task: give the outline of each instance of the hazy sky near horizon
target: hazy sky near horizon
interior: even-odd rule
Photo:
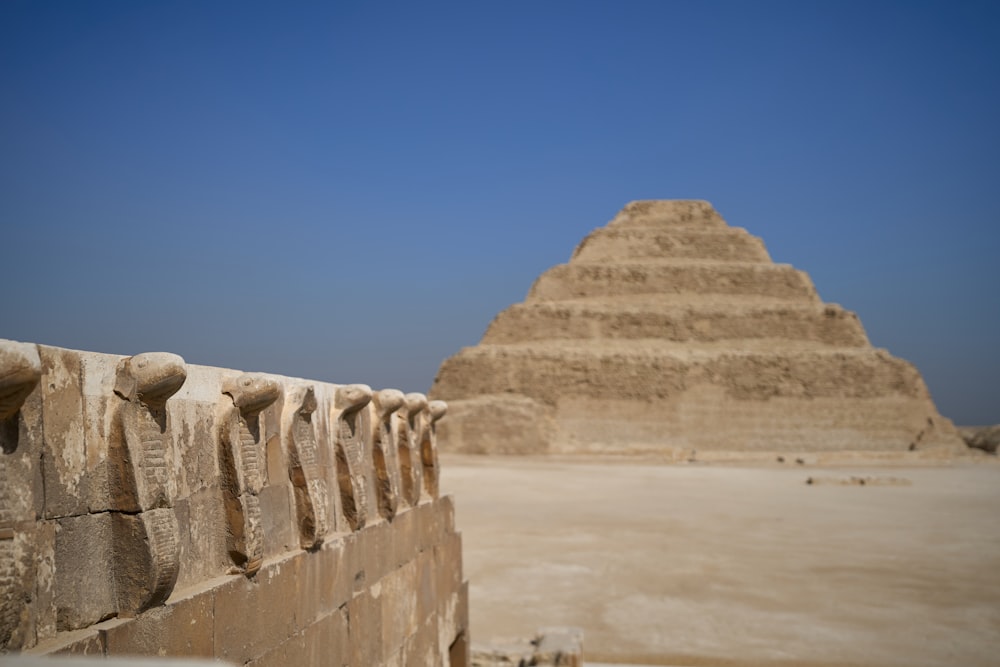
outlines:
[[[960,423],[1000,423],[1000,5],[994,2],[666,2],[161,2],[6,1],[0,4],[0,233],[6,289],[0,316],[0,337],[112,353],[173,351],[195,363],[426,392],[442,359],[479,340],[495,313],[521,300],[540,272],[566,260],[587,231],[606,223],[630,199],[707,198],[729,222],[763,238],[774,259],[809,272],[822,298],[857,311],[873,343],[918,365],[942,413]]]

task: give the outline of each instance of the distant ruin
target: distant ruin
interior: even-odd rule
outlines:
[[[0,653],[201,656],[241,665],[469,665],[467,583],[463,580],[460,535],[455,532],[452,498],[439,496],[435,431],[448,406],[391,389],[374,392],[366,385],[340,385],[191,365],[175,354],[149,353],[123,357],[0,340]]]
[[[806,273],[772,261],[761,240],[729,224],[704,201],[639,201],[628,204],[607,226],[594,230],[578,245],[568,264],[555,266],[538,278],[523,303],[515,304],[495,317],[478,346],[466,348],[443,363],[429,395],[449,401],[451,411],[440,435],[443,449],[472,453],[650,453],[678,459],[710,452],[896,452],[963,451],[965,447],[952,423],[939,415],[919,373],[911,364],[872,347],[856,315],[834,304],[823,304]]]

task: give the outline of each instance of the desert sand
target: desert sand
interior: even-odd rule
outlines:
[[[443,459],[442,490],[455,495],[470,591],[472,641],[529,635],[540,626],[571,625],[583,627],[587,662],[746,667],[754,665],[848,666],[999,665],[1000,659],[1000,467],[995,459],[931,465],[877,463],[834,467],[783,463],[666,465],[652,461],[445,455]]]

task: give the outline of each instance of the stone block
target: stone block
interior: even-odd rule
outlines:
[[[303,610],[309,603],[302,600],[300,587],[303,583],[300,576],[302,565],[300,556],[270,562],[262,567],[254,578],[234,577],[215,589],[215,653],[217,658],[243,663],[260,656],[300,630],[306,623]]]
[[[286,552],[299,549],[299,535],[296,531],[291,487],[287,484],[280,483],[275,485],[263,487],[259,495],[262,521],[264,553],[265,557],[274,557]]]
[[[86,514],[88,510],[89,483],[86,452],[81,363],[79,354],[73,351],[38,345],[42,368],[40,386],[42,394],[43,446],[44,455],[42,459],[45,494],[44,517],[54,518]]]
[[[412,561],[388,574],[378,582],[381,607],[381,616],[383,620],[381,641],[387,651],[395,651],[401,648],[405,640],[416,632],[418,623],[417,608],[418,597],[414,593],[417,583],[418,566],[416,561]]]
[[[116,456],[112,450],[116,447],[120,449],[124,447],[120,409],[124,401],[114,393],[116,378],[116,367],[123,358],[119,356],[84,352],[79,352],[79,356],[86,463],[86,483],[87,505],[90,512],[98,512],[116,509],[132,510],[137,508],[116,503],[115,493],[119,490],[114,487],[117,478],[128,464],[128,457]],[[135,481],[134,477],[130,479],[134,487]]]
[[[422,623],[437,613],[437,584],[438,570],[433,551],[422,552],[415,560],[416,570],[414,589],[417,604],[416,611],[418,621]]]
[[[56,534],[57,526],[56,521],[39,521],[36,525],[36,541],[35,545],[36,565],[34,620],[37,643],[55,638],[57,631],[55,593]]]
[[[412,558],[418,553],[418,544],[416,538],[416,513],[410,508],[403,507],[391,524],[391,539],[389,545],[392,551],[393,567],[399,567]]]
[[[349,627],[350,665],[378,665],[383,659],[382,644],[383,620],[381,611],[380,590],[379,586],[375,585],[355,595],[347,605]]]
[[[137,617],[102,631],[107,654],[111,656],[120,655],[162,655],[174,657],[187,656],[213,657],[215,628],[214,597],[211,591],[203,591],[195,595],[171,601],[167,605],[150,609]]]
[[[444,665],[437,639],[439,634],[438,627],[438,619],[432,616],[419,625],[416,632],[407,639],[404,645],[405,659],[405,665]]]
[[[23,651],[23,655],[83,655],[104,656],[105,648],[101,628],[104,624],[84,629],[59,633],[59,635],[38,644],[30,649]],[[118,623],[119,621],[113,620],[106,623]]]
[[[307,576],[306,582],[317,581],[318,609],[320,614],[328,614],[346,604],[353,595],[354,577],[349,564],[351,556],[344,540],[338,539],[325,542],[320,550],[309,554],[305,559],[306,571],[313,573]],[[353,550],[353,542],[349,550]]]
[[[438,604],[438,613],[442,613],[445,608],[441,605],[449,604],[452,597],[458,594],[461,589],[463,582],[461,552],[461,535],[456,532],[433,549],[434,561],[437,568],[437,575],[436,579],[437,589],[436,597]]]
[[[180,589],[225,573],[232,564],[226,552],[227,540],[225,514],[220,490],[216,488],[202,490],[189,497],[178,500],[174,509],[178,524],[180,569],[175,587]]]
[[[74,630],[83,628],[115,615],[117,611],[115,576],[113,516],[109,513],[60,518],[56,523],[55,540],[54,597],[58,630]]]

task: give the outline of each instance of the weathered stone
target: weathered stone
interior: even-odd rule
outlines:
[[[179,356],[167,353],[145,353],[124,359],[117,366],[115,392],[123,401],[118,408],[119,426],[115,433],[120,435],[109,447],[111,462],[109,480],[113,508],[120,512],[138,512],[138,514],[116,514],[114,518],[115,553],[120,566],[116,568],[119,614],[131,615],[164,602],[172,590],[179,572],[179,537],[177,520],[173,510],[176,486],[173,438],[167,400],[179,390],[186,378],[185,362]]]
[[[313,387],[309,386],[297,390],[289,400],[293,410],[288,438],[289,446],[289,477],[294,488],[297,521],[301,547],[308,549],[317,547],[332,528],[327,510],[329,503],[327,485],[319,465],[319,452],[313,420],[317,407],[316,395]]]
[[[406,420],[397,413],[407,401],[399,392],[383,391],[372,404],[367,386],[346,387],[187,365],[177,356],[154,352],[129,358],[48,348],[39,350],[40,384],[8,418],[18,423],[4,432],[0,494],[0,548],[0,595],[4,612],[5,645],[0,650],[24,649],[44,655],[64,651],[112,655],[153,654],[212,656],[242,664],[445,664],[449,658],[441,643],[460,632],[455,619],[462,602],[453,591],[442,606],[435,595],[438,584],[461,572],[460,555],[443,547],[452,519],[450,499],[393,504],[401,486],[396,458],[404,441],[417,473],[434,468],[432,427],[442,408],[411,395]],[[338,517],[338,494],[324,492],[345,471],[356,525]],[[352,531],[335,534],[332,522]]]
[[[49,518],[80,515],[88,512],[89,481],[87,470],[81,367],[81,359],[76,352],[39,345],[38,350],[42,366],[40,388],[42,392],[43,448],[42,458],[45,494],[44,517]]]
[[[772,263],[761,242],[740,229],[731,228],[706,201],[647,201],[630,203],[610,224],[584,238],[568,264],[554,267],[538,278],[524,301],[498,315],[478,346],[464,349],[441,365],[430,396],[449,400],[450,413],[439,434],[441,446],[449,451],[503,453],[649,453],[688,458],[691,451],[868,451],[961,453],[961,446],[952,424],[938,415],[920,375],[913,365],[871,347],[855,314],[821,302],[806,273]]]
[[[420,445],[424,427],[423,412],[427,405],[427,399],[424,394],[413,392],[405,395],[403,404],[399,411],[399,457],[403,496],[411,507],[419,504],[422,491],[422,465],[420,461]]]
[[[354,384],[337,388],[334,407],[338,410],[336,434],[336,461],[338,482],[342,504],[342,510],[351,530],[358,530],[365,525],[368,513],[368,502],[367,481],[363,469],[366,451],[370,449],[371,431],[369,411],[364,409],[372,399],[372,389],[366,385]]]
[[[36,390],[41,374],[41,362],[35,345],[0,340],[0,652],[27,647],[35,643],[36,632],[34,618],[30,612],[32,600],[35,596],[34,583],[36,572],[36,476],[39,472],[40,428],[40,393]]]
[[[423,483],[423,495],[430,499],[438,498],[439,494],[439,471],[436,424],[447,413],[447,405],[444,401],[436,400],[429,402],[425,410],[423,431],[421,436],[420,449]]]
[[[110,627],[102,631],[108,655],[149,655],[214,657],[215,616],[212,595],[201,594],[174,600],[170,604],[152,609],[138,617]]]
[[[393,389],[385,389],[374,394],[373,401],[378,427],[374,430],[373,455],[376,477],[376,491],[380,516],[391,521],[395,516],[398,508],[401,484],[399,461],[399,438],[398,421],[394,417],[397,410],[403,406],[405,398],[401,391]]]
[[[116,584],[113,517],[110,512],[57,519],[55,536],[54,557],[54,603],[56,607],[56,621],[59,631],[81,629],[117,614]]]
[[[243,374],[224,383],[223,392],[231,403],[226,409],[228,416],[224,419],[220,437],[220,463],[225,504],[229,528],[229,553],[236,567],[249,576],[259,569],[263,555],[263,536],[259,494],[263,486],[260,412],[278,397],[280,389],[275,381],[259,375]]]

